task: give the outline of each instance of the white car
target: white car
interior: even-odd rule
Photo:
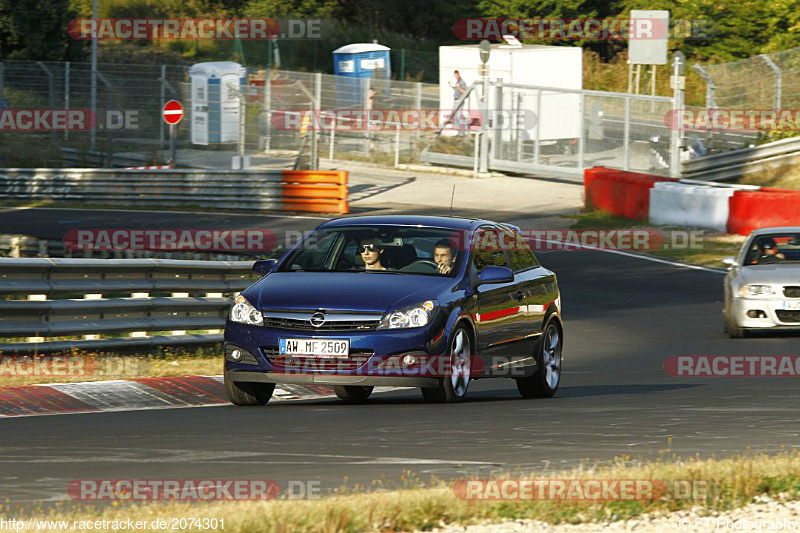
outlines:
[[[750,234],[736,257],[728,257],[722,261],[730,266],[724,282],[724,304],[723,315],[725,331],[731,337],[743,337],[751,330],[800,329],[800,227],[775,227],[758,229]]]

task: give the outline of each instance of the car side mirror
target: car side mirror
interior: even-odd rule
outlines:
[[[485,284],[504,283],[513,282],[514,278],[513,273],[510,268],[501,266],[485,266],[478,276],[479,280],[479,284]]]
[[[728,267],[733,267],[738,266],[738,264],[735,257],[733,256],[727,256],[722,259],[723,264],[730,266]]]
[[[264,260],[258,260],[253,264],[252,271],[263,276],[264,276],[270,273],[274,270],[277,265],[277,260],[273,259],[266,259]]]

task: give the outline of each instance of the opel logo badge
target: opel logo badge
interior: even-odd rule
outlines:
[[[320,312],[315,312],[309,319],[311,325],[317,328],[321,327],[325,323],[326,319],[324,313]]]

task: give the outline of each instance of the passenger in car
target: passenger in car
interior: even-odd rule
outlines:
[[[366,270],[387,270],[381,263],[381,256],[385,250],[379,246],[375,240],[367,238],[359,241],[358,251],[364,263]]]
[[[444,239],[437,241],[434,247],[434,260],[437,264],[439,274],[447,275],[451,272],[455,259],[455,254],[451,242],[447,239]]]

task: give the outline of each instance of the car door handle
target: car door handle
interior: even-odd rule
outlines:
[[[518,291],[514,296],[516,299],[521,301],[522,300],[525,298],[525,294],[521,291]]]

